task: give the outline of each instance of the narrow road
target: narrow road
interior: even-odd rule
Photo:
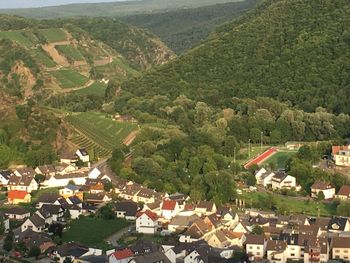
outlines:
[[[118,242],[121,237],[125,234],[128,233],[129,228],[131,228],[135,227],[134,223],[133,225],[130,225],[122,229],[105,239],[105,241],[114,246],[118,246],[119,245]]]
[[[79,90],[84,89],[90,86],[95,83],[95,80],[91,80],[91,79],[88,81],[82,86],[74,88],[65,89],[63,90],[65,93],[69,93],[70,92]]]

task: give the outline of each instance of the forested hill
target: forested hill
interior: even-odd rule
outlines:
[[[266,96],[272,97],[299,107],[307,111],[313,111],[317,106],[322,106],[335,113],[343,112],[350,113],[350,102],[349,71],[350,51],[349,47],[350,39],[350,0],[265,0],[261,5],[239,19],[220,27],[216,33],[204,43],[172,62],[144,75],[139,79],[126,83],[123,88],[143,97],[145,93],[149,96],[157,94],[165,95],[175,98],[180,94],[184,94],[196,100],[202,100],[213,105],[229,105],[232,97],[245,97]]]
[[[201,41],[207,38],[208,36],[218,25],[228,21],[240,15],[254,7],[260,0],[244,0],[246,1],[233,2],[218,4],[195,8],[185,9],[180,9],[156,13],[147,13],[121,17],[122,20],[138,27],[148,29],[161,38],[166,45],[174,51],[179,54],[191,48]]]

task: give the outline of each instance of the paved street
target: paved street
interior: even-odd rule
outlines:
[[[130,225],[120,230],[109,237],[105,240],[107,242],[114,246],[118,246],[118,242],[117,242],[124,234],[128,233],[129,228],[133,228],[136,226],[134,225]]]

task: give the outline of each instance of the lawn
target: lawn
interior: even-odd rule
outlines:
[[[123,219],[105,220],[101,218],[91,217],[81,217],[80,219],[74,220],[69,224],[69,228],[63,235],[63,241],[68,242],[72,241],[84,244],[84,245],[96,247],[100,248],[105,249],[107,244],[104,240],[116,232],[128,226],[129,223]]]
[[[55,188],[49,188],[41,189],[34,191],[31,193],[32,197],[31,199],[33,204],[34,203],[35,203],[41,195],[45,194],[46,193],[57,193],[57,194],[59,193],[59,189],[61,188],[57,187]]]
[[[118,122],[112,119],[105,116],[106,115],[101,113],[95,112],[86,112],[78,114],[72,114],[65,119],[80,132],[94,142],[103,147],[107,149],[112,150],[118,145],[133,131],[137,129],[137,125],[125,122],[125,123]]]
[[[8,39],[18,43],[19,44],[28,48],[29,48],[33,46],[33,42],[24,35],[22,31],[18,30],[14,31],[1,31],[0,34],[0,39]]]
[[[34,56],[37,61],[45,66],[45,67],[50,68],[54,67],[56,66],[55,62],[42,50],[40,49],[36,49],[32,51]]]
[[[53,70],[52,75],[56,78],[59,83],[60,87],[64,89],[78,87],[84,85],[88,80],[88,78],[75,71],[71,69],[60,69],[62,70],[54,71]]]
[[[56,48],[60,54],[61,54],[67,58],[69,60],[75,61],[79,61],[84,60],[84,58],[78,49],[77,49],[72,45],[58,45],[60,46],[56,46]]]
[[[45,38],[49,43],[66,41],[67,40],[67,36],[65,32],[61,29],[57,28],[51,28],[49,29],[41,29],[40,32]]]
[[[105,84],[98,82],[93,83],[93,84],[86,88],[74,91],[72,92],[79,95],[93,95],[104,96],[107,87]]]
[[[307,201],[309,200],[300,200],[295,197],[285,196],[280,195],[276,194],[272,194],[273,198],[276,203],[277,210],[283,207],[284,210],[286,210],[288,214],[306,214],[316,216],[318,215],[318,209],[320,209],[320,216],[328,216],[335,215],[337,209],[331,204],[326,204],[317,202],[313,200]],[[253,207],[260,201],[269,197],[266,192],[251,192],[247,193],[244,193],[238,197],[246,200],[246,204]]]
[[[290,158],[296,154],[298,152],[294,151],[279,151],[263,162],[262,165],[273,163],[277,169],[284,169],[289,158]]]

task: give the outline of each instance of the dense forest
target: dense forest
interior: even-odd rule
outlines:
[[[205,42],[174,61],[149,72],[138,79],[126,83],[123,88],[138,95],[145,94],[150,97],[157,94],[169,96],[173,99],[182,94],[205,102],[212,105],[223,106],[229,105],[232,97],[249,97],[262,96],[273,97],[309,112],[315,111],[316,107],[321,106],[334,113],[350,113],[349,88],[349,54],[350,2],[345,0],[334,1],[330,0],[312,0],[308,1],[298,0],[269,0],[264,2],[257,8],[236,20],[222,26]]]
[[[155,34],[160,37],[163,42],[171,49],[178,54],[188,50],[203,40],[207,38],[210,33],[214,30],[216,26],[241,15],[245,12],[254,7],[260,0],[247,0],[237,2],[218,4],[195,8],[187,9],[172,10],[164,12],[140,14],[120,17],[122,20],[138,27],[148,29]]]

